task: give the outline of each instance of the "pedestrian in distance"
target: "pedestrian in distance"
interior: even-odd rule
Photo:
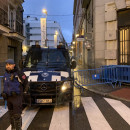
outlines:
[[[26,76],[22,71],[18,70],[18,69],[15,64],[13,59],[8,59],[7,61],[6,59],[6,64],[5,66],[6,70],[4,76],[4,86],[3,93],[0,95],[2,95],[4,100],[7,100],[7,103],[9,115],[11,126],[11,130],[21,130],[22,128],[22,116],[21,118],[22,110],[22,105],[23,93],[26,93],[28,90],[28,81]]]

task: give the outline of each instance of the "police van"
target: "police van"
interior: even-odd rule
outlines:
[[[76,62],[70,58],[68,50],[65,46],[61,45],[57,46],[57,48],[42,48],[38,45],[33,45],[29,50],[26,56],[25,60],[23,64],[20,64],[20,68],[21,67],[28,78],[30,88],[26,94],[24,94],[24,104],[33,105],[59,105],[64,103],[65,102],[71,102],[73,98],[73,76],[70,69],[74,69],[76,66]]]

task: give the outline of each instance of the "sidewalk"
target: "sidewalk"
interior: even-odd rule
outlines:
[[[111,98],[112,97],[117,98],[122,100],[129,101],[130,103],[130,87],[126,87],[128,88],[122,88],[118,90],[112,92],[108,94]]]

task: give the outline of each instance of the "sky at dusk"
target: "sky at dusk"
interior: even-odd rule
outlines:
[[[42,14],[42,10],[43,8],[47,9],[48,14],[47,16],[47,20],[51,20],[56,21],[60,24],[63,35],[67,43],[70,43],[72,40],[73,24],[73,4],[74,0],[24,0],[23,6],[24,10],[24,16],[25,18],[28,14],[29,15],[33,17],[36,17],[41,18],[39,17],[44,17],[43,12]]]

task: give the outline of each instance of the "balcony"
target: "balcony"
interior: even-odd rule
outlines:
[[[30,40],[36,40],[40,41],[41,39],[41,35],[32,35],[31,37],[30,35]]]
[[[7,11],[6,11],[1,8],[0,9],[0,24],[5,25],[9,24],[8,23],[8,15]]]
[[[0,26],[0,34],[7,33],[9,33],[10,29],[8,27],[1,25]]]
[[[17,20],[16,21],[16,32],[21,33],[19,34],[23,35],[23,24],[21,23]]]
[[[15,39],[16,40],[20,42],[24,42],[22,41],[26,38],[25,37],[21,35],[16,32],[10,32],[8,33],[4,33],[3,35],[9,38]]]
[[[8,15],[6,11],[1,8],[0,9],[0,34],[5,33],[9,33],[10,30],[8,26]]]

